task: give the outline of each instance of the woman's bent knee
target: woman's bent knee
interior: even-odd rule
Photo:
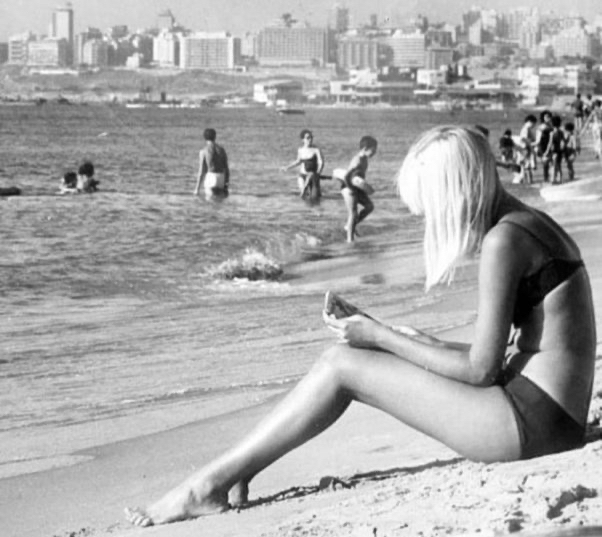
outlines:
[[[337,376],[349,366],[351,352],[352,352],[351,348],[345,343],[341,343],[332,346],[325,351],[324,352],[317,361],[314,367],[327,369]]]

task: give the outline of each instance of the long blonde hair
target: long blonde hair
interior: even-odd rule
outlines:
[[[426,272],[426,290],[439,283],[452,281],[457,265],[464,257],[472,255],[479,250],[485,235],[492,226],[498,204],[503,191],[496,168],[496,162],[488,141],[481,132],[469,127],[439,126],[428,131],[412,146],[402,165],[397,179],[398,189],[402,200],[413,214],[425,215],[424,249]]]

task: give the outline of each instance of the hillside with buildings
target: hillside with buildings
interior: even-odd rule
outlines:
[[[602,15],[587,21],[581,16],[562,17],[533,8],[510,9],[506,12],[473,8],[463,13],[461,25],[430,21],[421,15],[406,21],[380,21],[378,13],[352,27],[349,9],[337,5],[333,13],[333,27],[314,27],[296,19],[289,12],[257,32],[236,36],[226,32],[199,32],[181,25],[169,9],[159,14],[157,28],[133,31],[121,24],[102,31],[91,26],[82,32],[74,32],[74,8],[69,4],[54,9],[49,36],[38,36],[28,32],[10,37],[8,43],[0,44],[0,63],[4,62],[0,99],[37,98],[42,94],[67,93],[82,100],[107,99],[222,99],[234,96],[249,98],[257,94],[268,100],[306,100],[334,104],[378,104],[401,105],[446,100],[464,106],[526,106],[547,105],[560,96],[602,92],[600,63],[602,56]],[[264,91],[255,91],[256,83],[264,83]]]

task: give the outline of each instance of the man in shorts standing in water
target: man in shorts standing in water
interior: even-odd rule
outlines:
[[[216,131],[211,128],[206,128],[203,134],[206,144],[199,154],[199,169],[194,195],[198,195],[200,190],[201,184],[203,184],[206,198],[210,199],[216,196],[226,197],[228,194],[230,174],[227,154],[224,148],[220,145],[216,143]]]

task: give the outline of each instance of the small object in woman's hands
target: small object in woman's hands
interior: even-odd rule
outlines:
[[[331,315],[338,319],[349,317],[355,315],[362,315],[368,318],[373,319],[372,317],[364,312],[356,306],[345,300],[335,293],[327,290],[325,297],[324,311],[327,315]]]
[[[416,330],[411,327],[407,326],[391,326],[391,329],[395,332],[408,336],[412,336],[412,337],[420,335],[420,333]]]

